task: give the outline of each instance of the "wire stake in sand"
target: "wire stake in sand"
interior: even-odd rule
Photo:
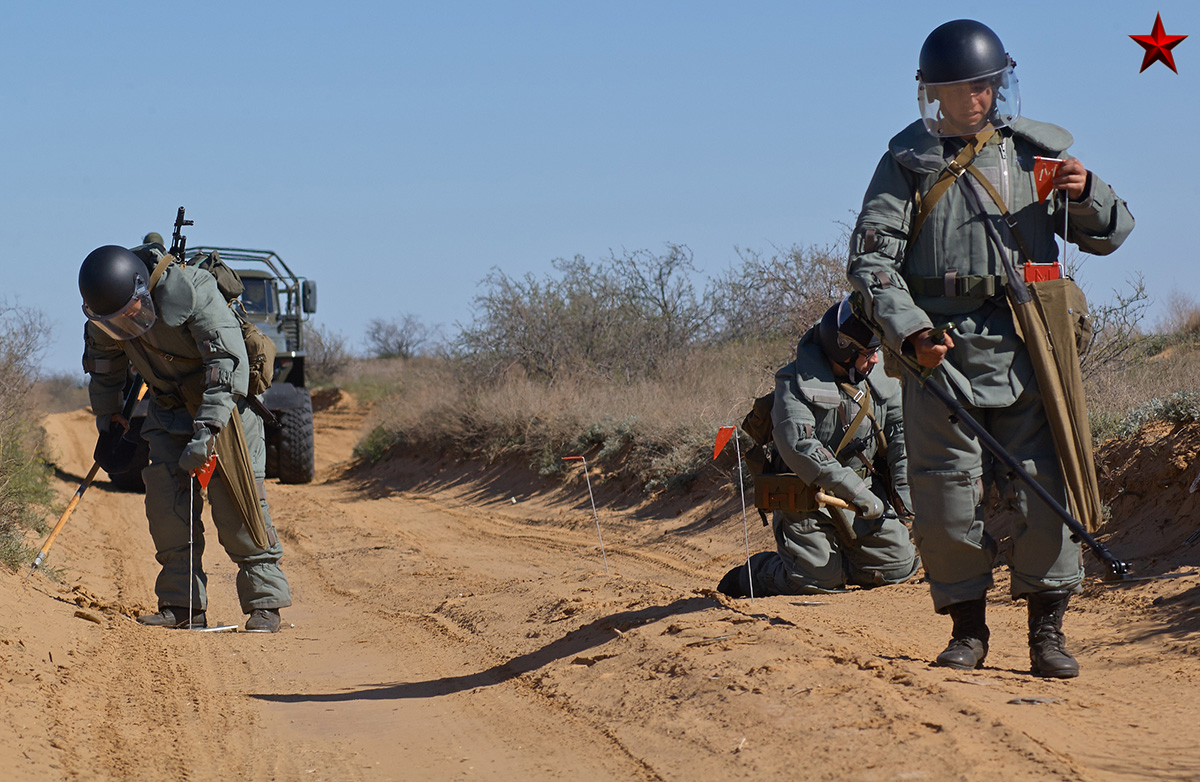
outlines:
[[[195,486],[198,482],[202,490],[206,490],[216,467],[217,457],[215,453],[201,467],[194,470],[189,474],[189,596],[187,627],[189,631],[202,630],[193,625],[193,595],[195,582],[194,537],[194,529],[196,513],[195,506]]]
[[[590,479],[587,467],[586,458],[582,456],[570,456],[562,458],[565,460],[580,460],[583,465],[583,470],[589,494],[589,498],[593,512],[594,517],[605,569],[606,575],[609,575],[609,569],[596,509],[592,492],[590,485]]]
[[[746,563],[749,585],[749,596],[752,603],[754,596],[753,588],[754,584],[750,561],[750,550],[748,536],[748,527],[741,453],[737,426],[727,425],[719,428],[714,448],[713,458],[716,459],[732,435],[735,443],[735,450],[737,455],[738,473],[738,482],[740,493],[746,555]]]

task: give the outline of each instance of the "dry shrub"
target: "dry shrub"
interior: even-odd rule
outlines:
[[[318,384],[329,383],[350,366],[355,358],[348,345],[346,337],[342,334],[329,328],[309,323],[305,328],[306,372],[313,382]]]
[[[1194,297],[1175,289],[1167,297],[1164,303],[1165,313],[1157,329],[1160,334],[1177,335],[1181,341],[1194,342],[1200,339],[1200,306]]]
[[[34,408],[42,413],[51,414],[76,410],[86,407],[90,404],[86,382],[86,375],[81,373],[77,375],[65,373],[58,373],[41,378],[35,383],[32,394],[31,403]]]

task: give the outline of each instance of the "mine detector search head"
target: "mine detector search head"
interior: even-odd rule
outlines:
[[[912,356],[905,355],[889,344],[880,325],[868,315],[861,293],[855,292],[850,299],[859,318],[880,336],[883,346],[923,389],[931,393],[947,407],[952,421],[965,427],[998,460],[1006,466],[1011,474],[1020,480],[1052,510],[1056,513],[1071,532],[1073,540],[1083,542],[1106,567],[1104,581],[1132,580],[1129,564],[1114,557],[1105,546],[1088,533],[1085,527],[1076,519],[1039,483],[1024,468],[990,433],[969,414],[951,391],[941,383],[935,381],[932,373],[926,373]],[[931,334],[931,338],[943,337],[952,324],[947,324],[936,329],[940,334]]]

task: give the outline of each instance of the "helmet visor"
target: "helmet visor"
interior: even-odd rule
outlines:
[[[143,280],[138,276],[133,295],[127,304],[118,311],[109,315],[98,315],[90,310],[87,304],[83,303],[83,310],[87,318],[112,337],[122,341],[137,338],[146,332],[156,321],[156,311],[148,288]]]
[[[995,129],[1011,125],[1020,115],[1019,85],[1011,61],[1003,70],[974,79],[943,83],[927,83],[919,80],[918,101],[922,120],[928,132],[939,138],[973,135],[989,122]]]

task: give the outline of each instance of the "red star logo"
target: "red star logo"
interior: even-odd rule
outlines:
[[[1157,14],[1151,35],[1134,35],[1128,36],[1145,49],[1145,53],[1140,72],[1144,71],[1157,60],[1162,62],[1178,74],[1171,50],[1188,35],[1166,35],[1161,20],[1161,14]]]

